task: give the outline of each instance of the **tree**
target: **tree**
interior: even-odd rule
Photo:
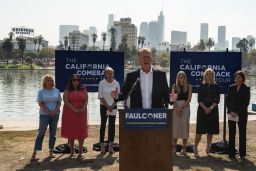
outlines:
[[[155,47],[152,47],[151,49],[153,61],[154,61],[154,64],[156,64],[156,53],[157,51]]]
[[[115,28],[111,27],[108,31],[109,32],[111,36],[111,40],[110,47],[112,50],[113,51],[115,51],[116,43],[116,38],[117,32]]]
[[[158,58],[158,59],[160,62],[160,66],[164,67],[168,67],[168,60],[169,58],[168,53],[165,52],[161,54]]]
[[[249,63],[253,65],[255,65],[256,63],[256,49],[253,49],[249,52],[248,57],[248,58],[250,62]]]
[[[141,39],[141,49],[143,47],[145,42],[146,38],[142,36]]]
[[[249,39],[248,44],[250,48],[250,52],[251,51],[253,46],[255,45],[255,38],[251,38],[253,39]]]
[[[121,42],[118,47],[118,50],[124,52],[124,59],[127,60],[130,58],[129,55],[129,50],[127,42],[128,38],[127,40],[127,36],[125,33],[122,37]]]
[[[206,48],[205,43],[203,39],[201,39],[198,45],[199,49],[202,51],[204,51]]]
[[[83,44],[80,48],[80,50],[82,50],[86,51],[87,49],[87,44]]]
[[[249,43],[247,39],[245,38],[241,39],[236,45],[237,48],[239,48],[241,52],[248,52],[249,47]]]
[[[3,50],[6,54],[6,63],[8,66],[9,62],[9,58],[11,57],[14,45],[12,42],[13,34],[11,31],[9,34],[9,38],[5,38],[3,42],[2,43],[2,48]]]
[[[141,43],[141,38],[143,37],[139,36],[138,36],[137,40],[138,38],[137,47],[138,45],[138,49],[139,51],[139,47]]]
[[[138,53],[137,49],[135,45],[133,45],[131,51],[130,52],[130,56],[133,61],[132,62],[132,68],[133,66],[133,65],[137,63],[137,59],[136,61],[138,54]]]
[[[34,45],[34,53],[36,53],[36,46],[38,42],[38,41],[37,37],[33,37],[35,38],[32,38]]]
[[[41,43],[42,44],[43,39],[42,35],[39,35],[37,38],[38,42],[38,46],[37,53],[38,55],[40,48]]]
[[[104,50],[106,40],[107,34],[105,31],[104,33],[102,33],[103,47],[103,52]]]
[[[77,41],[76,35],[76,31],[74,31],[70,34],[72,35],[68,38],[72,40],[70,40],[72,44],[73,49],[72,47],[72,50],[75,50],[75,45]]]
[[[51,48],[50,48],[44,47],[46,48],[42,48],[42,49],[38,55],[39,58],[43,59],[44,58],[48,60],[49,59],[53,59],[55,56],[55,49]]]
[[[95,43],[97,39],[97,34],[94,33],[91,35],[93,39],[93,50],[95,50]]]
[[[209,38],[206,43],[207,44],[205,44],[207,48],[208,46],[209,52],[210,50],[214,45],[215,43],[213,39],[211,38]]]
[[[28,64],[30,64],[30,68],[32,68],[33,60],[33,58],[29,56],[28,55],[25,59],[25,62]]]
[[[18,42],[17,43],[19,47],[19,49],[21,53],[22,65],[23,65],[24,52],[26,48],[26,40],[25,39],[21,37],[17,37],[16,39]]]
[[[65,41],[64,39],[64,44],[65,50],[67,50],[68,44],[68,36],[66,36],[64,37]]]

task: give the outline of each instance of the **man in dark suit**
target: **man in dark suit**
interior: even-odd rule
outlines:
[[[145,108],[143,109],[152,108],[162,108],[167,106],[170,101],[169,96],[170,91],[168,85],[166,77],[166,73],[153,68],[151,67],[152,59],[152,54],[151,49],[147,48],[140,49],[138,54],[139,58],[139,63],[141,68],[127,74],[125,82],[121,92],[116,100],[117,101],[121,101],[126,100],[130,96],[130,108]],[[113,97],[117,97],[117,92],[113,90],[112,95]]]
[[[239,158],[244,158],[246,155],[246,129],[247,123],[248,113],[247,109],[249,104],[250,98],[250,88],[248,87],[244,84],[245,80],[245,74],[241,71],[237,71],[235,74],[235,81],[236,83],[230,86],[228,92],[226,100],[228,111],[228,112],[231,116],[232,117],[237,117],[237,115],[239,119],[238,123],[239,131]],[[236,121],[229,120],[228,122],[229,128],[229,157],[235,157],[235,152],[236,154],[235,147],[236,127]]]

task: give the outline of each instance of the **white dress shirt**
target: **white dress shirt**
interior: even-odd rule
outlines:
[[[140,69],[140,84],[141,88],[142,102],[142,106],[144,109],[148,109],[151,108],[152,100],[152,93],[153,77],[153,73],[152,66],[150,70],[148,73],[142,71],[142,69]]]

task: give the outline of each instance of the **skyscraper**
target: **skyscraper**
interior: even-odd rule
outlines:
[[[107,32],[113,25],[114,27],[114,14],[109,14],[108,17],[108,21]]]
[[[202,40],[207,41],[208,39],[208,23],[201,23],[200,36],[200,40]]]
[[[148,37],[148,41],[146,39],[146,42],[150,42],[149,43],[149,47],[156,47],[154,48],[158,47],[159,42],[160,44],[159,39],[159,26],[158,21],[151,21],[150,23],[149,21]]]
[[[159,29],[158,27],[159,38],[158,42],[159,40],[159,43],[162,43],[164,40],[164,34],[165,28],[164,30],[165,26],[165,17],[163,15],[163,11],[161,11],[159,16],[158,17],[158,21],[159,27],[158,25]]]
[[[145,42],[148,42],[148,23],[146,22],[141,22],[140,27],[140,31],[139,35],[146,38]]]
[[[79,26],[77,25],[60,25],[59,28],[59,41],[63,43],[64,45],[64,38],[65,36],[69,36],[69,33],[75,31],[79,31]]]
[[[240,49],[236,47],[236,44],[242,39],[239,37],[232,37],[232,50],[238,51]]]
[[[225,50],[226,48],[226,26],[219,26],[218,29],[218,50]]]
[[[187,32],[177,31],[171,31],[171,45],[178,46],[180,45],[185,46],[187,43]]]

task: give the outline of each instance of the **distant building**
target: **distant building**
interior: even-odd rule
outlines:
[[[65,38],[63,37],[69,36],[69,33],[75,31],[79,31],[79,26],[77,25],[60,25],[59,28],[59,40],[63,45],[64,43]]]
[[[72,31],[74,32],[70,32],[69,35],[69,45],[72,51],[73,50],[80,50],[81,46],[85,45],[86,44],[88,48],[89,46],[88,47],[89,41],[89,36],[80,32],[81,31]]]
[[[114,14],[109,14],[108,17],[108,21],[107,32],[113,25],[114,27]]]
[[[200,32],[200,40],[202,40],[207,41],[208,39],[208,23],[201,23]]]
[[[131,47],[135,45],[136,45],[137,39],[137,27],[133,24],[131,22],[131,18],[120,18],[120,21],[114,21],[114,27],[116,27],[120,26],[121,28],[121,39],[123,35],[127,35],[127,43],[129,47]],[[118,47],[119,43],[117,46]]]
[[[218,29],[218,44],[217,42],[218,46],[218,50],[226,50],[226,26],[219,26]]]
[[[10,31],[14,33],[12,42],[14,45],[13,49],[19,49],[18,42],[16,39],[18,37],[24,38],[26,41],[26,47],[25,51],[29,51],[34,52],[38,49],[38,43],[35,45],[33,41],[33,39],[35,35],[35,29],[23,26],[19,26],[21,27],[12,27]],[[48,47],[48,41],[43,39],[40,45],[39,49],[42,49],[44,47]]]
[[[164,40],[165,24],[165,18],[163,14],[163,11],[161,11],[159,16],[158,17],[158,22],[159,26],[158,30],[159,38],[159,43],[162,43]]]
[[[31,38],[34,37],[35,30],[32,28],[27,27],[23,26],[19,26],[21,27],[12,27],[11,30],[14,34],[14,38],[15,37]]]
[[[232,50],[237,51],[241,50],[240,49],[236,47],[237,43],[242,39],[239,37],[232,37]]]
[[[148,31],[149,27],[147,22],[141,22],[140,27],[140,31],[139,36],[141,36],[146,38],[145,42],[148,42]]]
[[[145,42],[149,42],[149,47],[153,48],[151,47],[153,47],[157,48],[160,42],[159,39],[159,26],[158,21],[151,21],[150,23],[149,21],[148,37],[148,41]]]
[[[187,32],[177,31],[172,31],[171,34],[171,45],[174,46],[183,46],[185,47],[187,43]]]

